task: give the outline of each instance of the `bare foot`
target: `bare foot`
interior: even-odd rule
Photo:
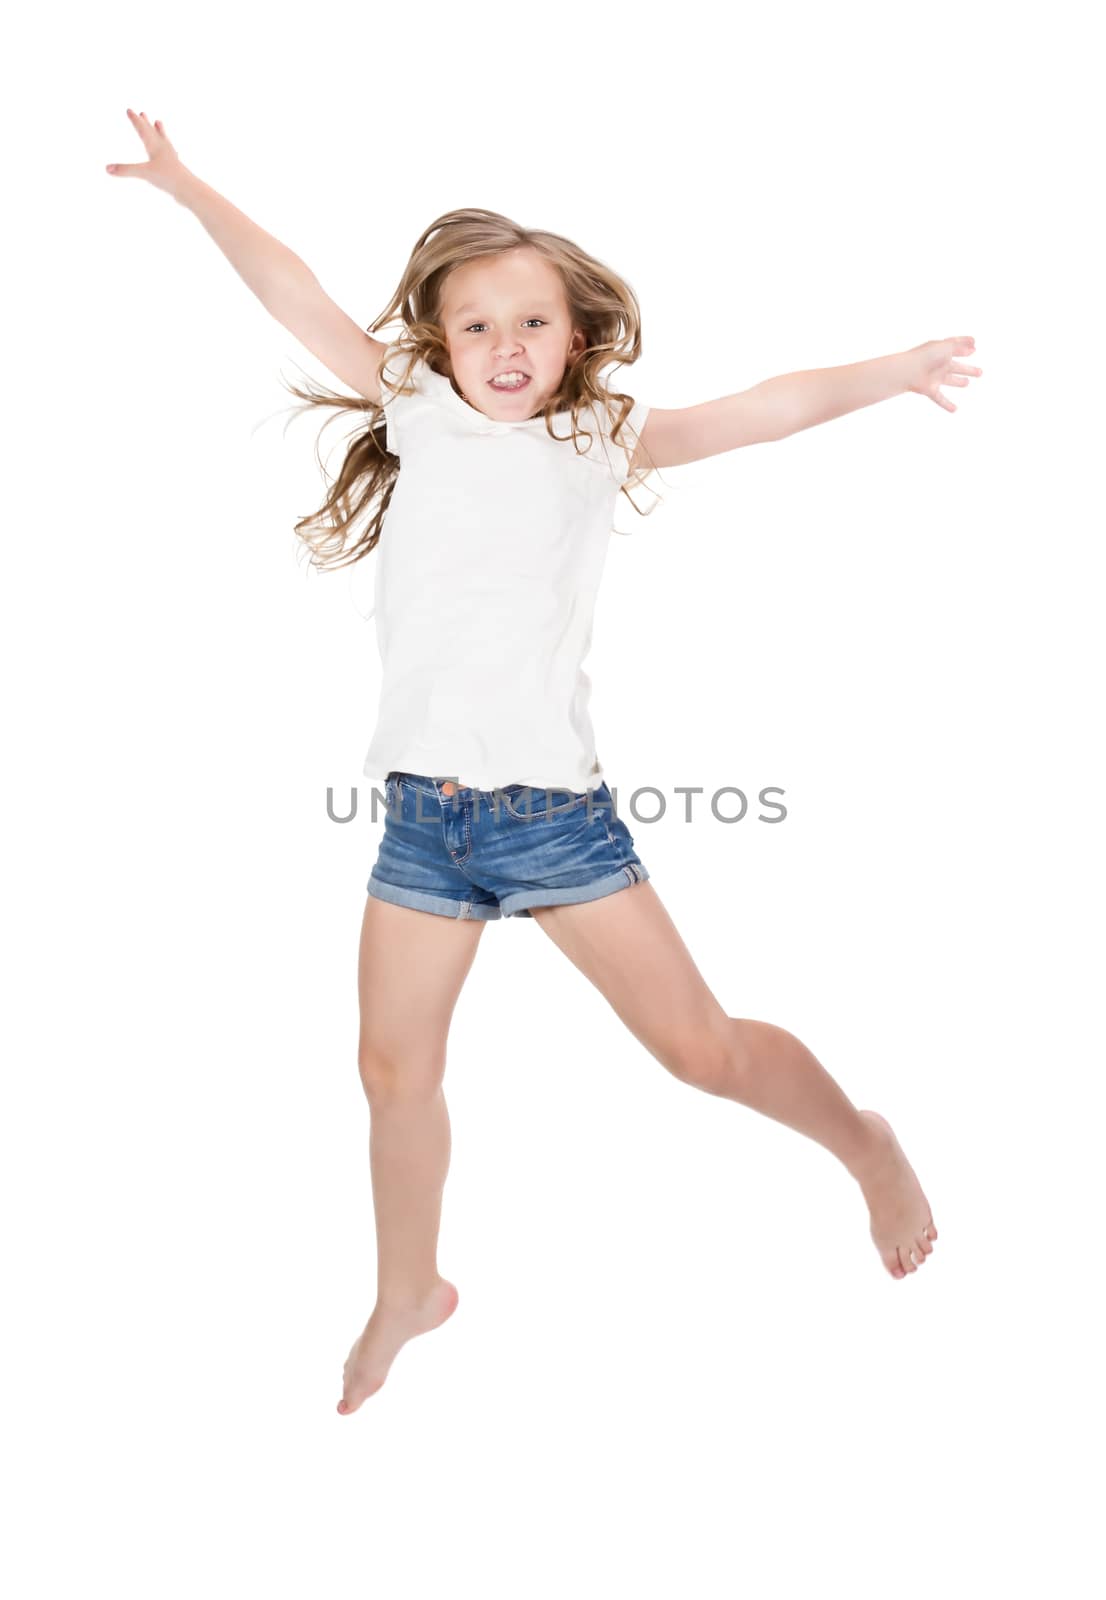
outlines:
[[[858,1114],[868,1122],[876,1138],[872,1155],[860,1170],[854,1173],[860,1185],[870,1212],[870,1233],[886,1268],[894,1278],[902,1278],[918,1269],[932,1251],[932,1241],[938,1236],[925,1195],[888,1122],[876,1111],[862,1110]]]
[[[377,1303],[365,1328],[351,1349],[343,1370],[343,1396],[336,1408],[341,1415],[351,1414],[382,1386],[397,1353],[409,1339],[440,1326],[456,1309],[459,1297],[457,1289],[448,1280],[441,1279],[422,1301],[404,1306]]]

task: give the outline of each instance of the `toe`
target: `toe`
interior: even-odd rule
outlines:
[[[901,1278],[906,1275],[902,1267],[897,1250],[891,1250],[890,1252],[883,1255],[884,1264],[891,1275],[896,1278]]]
[[[900,1246],[898,1251],[899,1257],[904,1273],[914,1273],[917,1269],[916,1264],[913,1260],[909,1246],[905,1247]]]

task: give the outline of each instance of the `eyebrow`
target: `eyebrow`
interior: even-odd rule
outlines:
[[[531,302],[531,309],[537,311],[542,310],[553,311],[557,309],[554,303],[547,301]],[[457,316],[480,309],[478,303],[470,302],[457,308],[453,315]]]

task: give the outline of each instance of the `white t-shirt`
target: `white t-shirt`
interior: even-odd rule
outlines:
[[[552,440],[543,417],[517,422],[494,421],[468,404],[447,379],[419,360],[410,377],[418,393],[398,396],[382,389],[388,447],[401,462],[375,554],[375,620],[383,672],[377,721],[362,771],[377,779],[394,769],[448,778],[484,790],[520,783],[582,791],[604,782],[588,708],[591,686],[582,666],[591,644],[594,605],[609,543],[617,497],[649,408],[635,403],[614,446],[605,409],[581,408],[580,455],[573,446],[569,411],[556,413]],[[387,372],[398,384],[406,357]]]

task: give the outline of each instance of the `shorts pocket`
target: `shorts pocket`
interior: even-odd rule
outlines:
[[[537,821],[560,816],[585,806],[588,799],[588,791],[578,792],[557,788],[546,789],[528,785],[514,784],[500,790],[503,807],[507,814],[519,821]]]

